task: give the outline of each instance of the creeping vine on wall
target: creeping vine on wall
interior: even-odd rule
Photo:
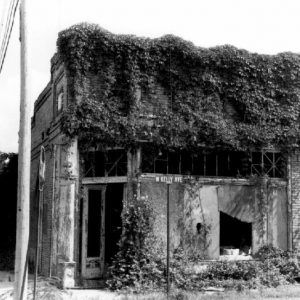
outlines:
[[[298,147],[300,130],[299,124],[300,103],[299,99],[300,83],[300,56],[292,53],[283,53],[276,55],[261,55],[247,52],[228,45],[205,49],[197,47],[191,43],[174,36],[168,35],[155,39],[142,38],[126,35],[114,35],[93,24],[79,24],[61,32],[57,41],[58,53],[67,70],[71,103],[63,116],[62,130],[70,137],[78,136],[84,144],[117,144],[125,146],[135,144],[142,140],[148,140],[159,146],[195,149],[203,144],[216,147],[246,150],[252,148],[264,147],[272,145],[285,149]],[[142,98],[151,99],[150,103],[156,103],[155,118],[147,122],[141,116],[143,112],[136,92],[141,90]],[[167,106],[160,105],[157,85],[162,88],[169,101]]]
[[[200,195],[200,191],[203,186],[203,184],[196,179],[192,179],[185,183],[185,189],[187,196],[184,202],[183,216],[178,220],[179,226],[183,231],[181,235],[182,239],[181,244],[186,251],[186,255],[191,259],[206,258],[208,249],[211,244],[211,238],[210,236],[212,228],[212,225],[205,212],[203,206],[202,200]],[[201,226],[197,228],[196,224]],[[195,217],[197,218],[195,221]]]

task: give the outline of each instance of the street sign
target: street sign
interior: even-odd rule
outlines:
[[[176,183],[182,183],[183,181],[183,176],[173,175],[162,175],[160,176],[156,176],[155,179],[156,182],[161,182],[169,184]]]

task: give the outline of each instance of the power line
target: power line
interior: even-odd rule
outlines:
[[[9,2],[6,0],[2,1],[0,1],[1,5],[0,6],[1,15],[0,13],[0,37],[2,37],[4,32],[4,27],[6,20],[6,16],[9,8],[11,4],[11,0],[9,0]]]
[[[12,0],[9,4],[8,13],[7,11],[7,16],[4,29],[3,38],[1,45],[0,54],[0,62],[3,60],[1,59],[4,53],[4,50],[8,34],[8,27],[11,16],[12,6],[13,2]],[[6,14],[3,14],[3,19],[5,15]]]
[[[4,60],[6,50],[5,50],[9,40],[9,28],[11,23],[12,17],[14,0],[10,2],[10,3],[7,15],[7,19],[5,25],[3,37],[0,53],[0,71],[1,71]]]
[[[6,55],[9,42],[11,35],[12,30],[14,23],[16,11],[18,6],[19,0],[12,0],[10,4],[7,21],[6,23],[4,36],[3,38],[1,47],[0,52],[0,73],[1,73],[4,62]]]
[[[10,3],[8,14],[8,16],[5,29],[4,37],[2,43],[0,55],[0,74],[4,63],[4,62],[8,46],[12,30],[14,22],[14,19],[19,0],[12,0]]]
[[[4,30],[6,30],[5,31],[2,43],[1,50],[2,56],[4,52],[4,47],[7,41],[9,32],[9,27],[11,23],[12,17],[14,1],[16,0],[11,0],[7,13],[7,17]]]

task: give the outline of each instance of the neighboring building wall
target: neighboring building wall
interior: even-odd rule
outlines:
[[[37,188],[40,149],[42,145],[46,151],[45,161],[46,165],[44,190],[42,194],[43,208],[42,217],[41,240],[39,263],[39,272],[45,276],[56,275],[57,271],[57,258],[52,255],[57,246],[54,244],[58,238],[54,236],[53,227],[56,220],[53,214],[55,210],[54,203],[54,196],[59,192],[60,186],[57,182],[61,171],[57,168],[61,159],[59,150],[66,143],[60,130],[60,112],[57,108],[57,102],[59,94],[62,94],[62,109],[66,107],[67,99],[67,79],[65,74],[63,65],[56,60],[52,60],[51,80],[39,97],[35,103],[34,112],[32,119],[31,172],[31,213],[29,262],[33,267],[35,259],[35,250],[37,242],[38,193]]]
[[[47,222],[49,216],[47,209],[50,204],[51,192],[51,179],[47,178],[51,172],[52,167],[50,158],[51,156],[51,150],[48,145],[48,141],[49,131],[47,135],[47,129],[49,128],[53,118],[52,109],[52,101],[51,86],[49,83],[36,102],[34,109],[34,115],[32,119],[31,157],[31,211],[30,234],[29,264],[34,265],[35,257],[35,251],[37,240],[37,218],[39,206],[38,199],[39,199],[38,182],[38,173],[39,163],[40,147],[44,145],[46,152],[45,162],[46,162],[46,174],[45,190],[43,196],[44,204],[43,216]],[[47,255],[45,251],[47,252],[49,241],[49,233],[45,222],[42,229],[43,242],[42,245],[43,250],[39,259],[40,270],[46,275],[47,269],[43,270],[46,265]]]

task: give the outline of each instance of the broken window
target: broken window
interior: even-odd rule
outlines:
[[[127,153],[123,150],[109,150],[111,151],[104,152],[104,159],[105,165],[104,167],[106,176],[123,176],[127,175]]]
[[[84,177],[93,177],[116,176],[127,176],[127,152],[123,149],[114,149],[112,150],[108,150],[104,152],[102,151],[92,151],[84,154]]]
[[[220,212],[220,255],[237,255],[241,254],[248,255],[251,253],[252,241],[252,223],[244,222],[225,213]]]
[[[217,159],[218,175],[221,176],[232,176],[234,172],[231,172],[231,160],[230,162],[231,155],[227,152],[223,152],[218,154]]]
[[[282,155],[278,152],[235,152],[225,151],[219,152],[199,150],[199,153],[192,153],[185,150],[171,151],[155,149],[154,148],[146,146],[142,148],[142,162],[141,169],[143,173],[181,174],[185,175],[231,177],[243,177],[253,175],[267,175],[270,177],[284,178],[285,174],[285,161]]]
[[[157,155],[154,158],[154,173],[159,173],[168,174],[168,152],[166,151],[159,151]]]
[[[285,177],[286,173],[285,171],[286,167],[285,160],[282,154],[278,152],[271,152],[263,151],[261,152],[251,152],[251,174],[253,174],[261,176],[266,175],[270,177],[274,177],[281,178]]]
[[[192,155],[187,151],[182,151],[181,156],[181,174],[186,175],[191,175],[191,173],[193,169],[193,164],[194,158],[193,160],[193,155]]]
[[[204,153],[200,152],[199,153],[193,154],[191,155],[193,164],[192,170],[191,168],[190,173],[192,175],[205,176],[206,174],[206,156]]]
[[[217,163],[217,155],[214,153],[206,153],[204,157],[205,159],[205,176],[218,176]]]

